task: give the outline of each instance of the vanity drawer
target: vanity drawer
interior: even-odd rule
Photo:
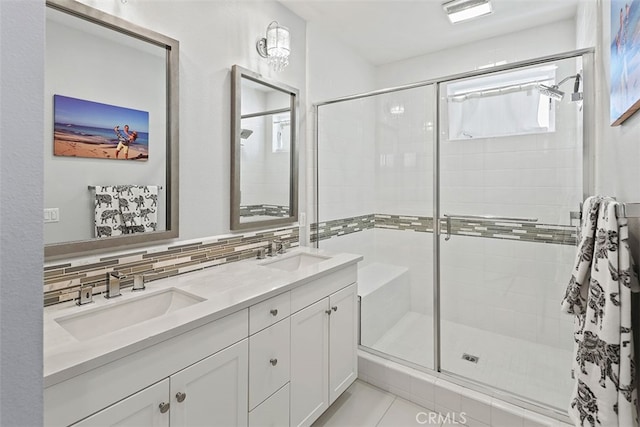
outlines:
[[[287,318],[249,337],[249,410],[253,409],[289,381],[290,371],[290,318]]]
[[[249,333],[251,335],[261,330],[274,324],[290,315],[291,309],[290,292],[286,292],[284,293],[252,306],[249,309]]]
[[[353,264],[323,276],[306,284],[291,290],[291,314],[300,310],[357,281],[357,265]]]
[[[289,384],[287,384],[254,409],[249,414],[249,427],[276,427],[289,426]]]

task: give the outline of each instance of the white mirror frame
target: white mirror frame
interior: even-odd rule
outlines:
[[[166,67],[167,78],[166,149],[167,157],[166,162],[166,230],[129,235],[51,244],[45,245],[44,252],[47,260],[74,255],[102,252],[127,246],[139,246],[153,242],[175,238],[179,236],[179,159],[178,155],[179,137],[179,74],[179,41],[138,26],[122,19],[93,8],[73,0],[46,0],[47,7],[69,14],[84,20],[158,46],[166,50],[167,54]]]

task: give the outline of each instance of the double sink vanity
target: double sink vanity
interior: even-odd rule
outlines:
[[[96,425],[201,426],[310,425],[357,378],[357,263],[363,257],[350,254],[335,254],[311,248],[299,248],[265,260],[247,260],[152,282],[140,293],[123,288],[121,297],[108,299],[95,295],[93,303],[79,306],[71,302],[47,307],[44,314],[45,426],[67,425],[90,426]]]

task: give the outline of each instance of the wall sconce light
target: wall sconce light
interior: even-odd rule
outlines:
[[[279,25],[277,21],[273,21],[268,25],[266,32],[266,37],[259,39],[256,44],[257,50],[261,57],[268,59],[268,63],[272,66],[275,71],[281,71],[289,64],[290,44],[290,33],[288,28],[283,26]]]

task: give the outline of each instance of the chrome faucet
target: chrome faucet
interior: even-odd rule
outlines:
[[[283,254],[285,253],[285,249],[284,244],[282,241],[283,240],[275,239],[271,242],[270,247],[270,251],[269,255],[271,256],[275,256],[278,254]]]
[[[116,271],[106,272],[106,291],[105,298],[114,298],[121,295],[120,290],[120,284],[121,280],[125,279],[126,276]]]

